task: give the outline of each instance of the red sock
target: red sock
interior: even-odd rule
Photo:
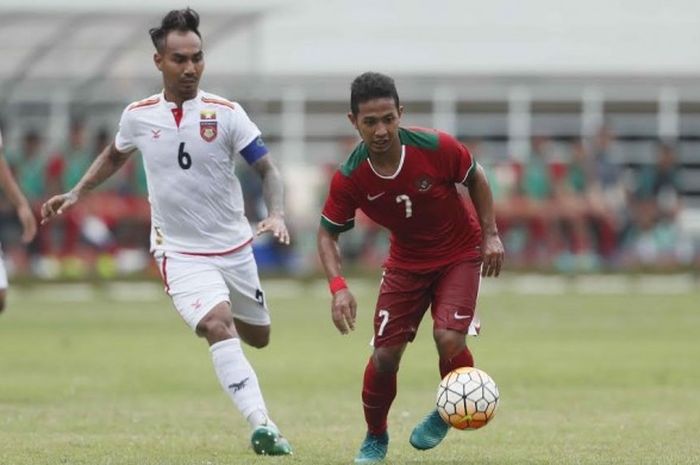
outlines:
[[[448,373],[454,369],[462,367],[474,367],[474,362],[473,357],[467,346],[463,351],[459,352],[450,359],[446,359],[440,358],[439,365],[440,370],[441,378],[444,378]]]
[[[369,433],[375,435],[383,434],[387,429],[387,418],[390,407],[396,395],[397,373],[386,373],[378,372],[375,367],[371,357],[365,369],[362,394],[364,413]]]

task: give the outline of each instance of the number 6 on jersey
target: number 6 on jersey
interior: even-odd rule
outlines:
[[[181,168],[185,170],[190,168],[192,164],[192,160],[190,154],[184,150],[185,146],[185,142],[181,142],[179,147],[178,154],[178,163]]]

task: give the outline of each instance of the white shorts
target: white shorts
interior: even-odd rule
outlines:
[[[7,272],[6,271],[4,264],[3,254],[1,246],[0,247],[0,290],[3,290],[8,288]]]
[[[8,288],[8,283],[6,269],[5,270],[4,262],[2,258],[2,255],[0,253],[0,290],[4,290]]]
[[[170,252],[158,252],[154,254],[165,285],[166,292],[171,296],[174,306],[186,323],[195,331],[200,320],[214,307],[221,302],[230,302],[233,317],[251,325],[265,326],[270,324],[270,318],[251,246],[247,246],[230,254],[212,256],[194,255]]]

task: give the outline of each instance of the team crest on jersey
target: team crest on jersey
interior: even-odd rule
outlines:
[[[421,175],[416,179],[415,184],[416,187],[419,192],[426,192],[432,187],[433,183],[433,181],[429,176],[425,175]]]
[[[200,134],[203,139],[208,142],[212,142],[216,137],[218,133],[218,129],[216,117],[216,112],[212,110],[203,110],[200,114]]]

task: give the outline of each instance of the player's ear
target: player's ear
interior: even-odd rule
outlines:
[[[399,118],[401,118],[403,113],[404,108],[403,105],[400,105],[398,109],[398,114]]]
[[[357,121],[356,114],[355,116],[352,112],[348,112],[347,116],[349,120],[355,129],[358,129],[357,125]]]
[[[154,63],[159,71],[162,71],[162,57],[157,51],[155,54],[154,52],[153,59]]]

